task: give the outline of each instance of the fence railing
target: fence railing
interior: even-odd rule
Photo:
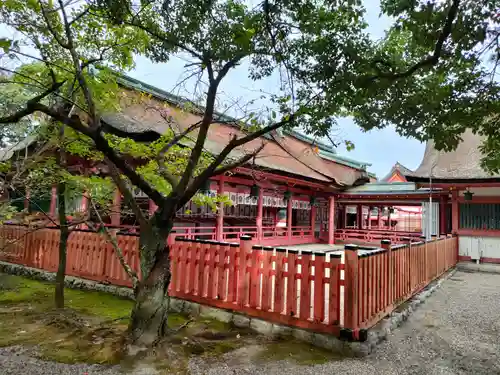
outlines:
[[[386,230],[370,229],[337,229],[335,232],[335,239],[343,243],[363,243],[361,244],[378,243],[384,239],[390,239],[394,243],[401,243],[406,242],[408,237],[416,239],[420,239],[422,232],[407,232]]]
[[[236,243],[179,238],[170,242],[171,272],[170,295],[206,305],[238,311],[247,315],[278,323],[336,335],[347,334],[354,339],[363,339],[363,330],[369,328],[444,272],[455,265],[458,259],[458,237],[447,237],[425,242],[410,242],[392,246],[390,240],[383,240],[381,248],[364,248],[346,244],[343,258],[338,254],[291,250],[253,245],[250,237],[244,236]],[[131,286],[131,282],[120,264],[112,246],[102,234],[88,231],[73,231],[68,241],[66,274],[122,286]],[[42,269],[53,272],[57,269],[60,232],[55,229],[34,229],[20,226],[2,225],[0,229],[0,260]],[[140,275],[139,258],[139,238],[134,235],[117,235],[116,238],[126,260]]]
[[[131,281],[119,262],[112,245],[107,241],[104,235],[90,231],[76,230],[71,232],[67,246],[67,256],[66,275],[80,277],[101,282],[107,282],[122,286],[132,286]],[[6,225],[0,225],[0,260],[42,269],[52,272],[56,272],[58,265],[58,258],[60,231],[56,229],[45,228],[39,229],[22,226]],[[140,274],[139,259],[139,238],[134,235],[116,235],[118,245],[122,251],[125,259],[132,268]]]
[[[359,337],[360,330],[371,327],[401,304],[457,263],[458,259],[458,244],[457,237],[450,236],[426,242],[409,243],[392,246],[389,240],[382,241],[383,248],[361,255],[356,245],[345,245],[345,252],[345,317],[344,326],[352,331],[355,337]]]
[[[240,244],[229,244],[199,241],[178,241],[171,247],[172,271],[170,295],[207,305],[239,311],[248,315],[283,324],[335,334],[339,333],[340,305],[340,271],[342,267],[340,255],[330,256],[327,261],[324,253],[299,252],[295,250],[276,249],[259,246],[252,246],[250,240],[242,240]]]

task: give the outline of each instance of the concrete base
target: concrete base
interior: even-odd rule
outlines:
[[[335,336],[317,333],[294,327],[286,326],[247,316],[235,312],[203,305],[186,300],[170,298],[170,311],[208,317],[224,322],[233,324],[238,327],[251,329],[265,336],[281,338],[292,337],[319,347],[337,352],[349,353],[350,355],[363,356],[372,352],[378,343],[386,339],[388,335],[405,321],[412,312],[422,303],[449,277],[456,271],[453,269],[437,280],[429,284],[426,288],[403,305],[369,330],[365,342],[352,342],[342,340]],[[95,290],[113,294],[126,298],[135,299],[132,290],[128,288],[114,286],[68,276],[65,282],[67,287],[76,289]],[[28,277],[39,280],[52,282],[56,279],[54,273],[0,261],[0,272]]]
[[[476,272],[491,273],[500,274],[500,264],[484,263],[463,262],[459,262],[457,265],[457,269],[461,271],[468,272]]]

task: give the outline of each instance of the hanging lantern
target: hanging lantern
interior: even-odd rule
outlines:
[[[258,198],[260,193],[260,187],[257,185],[255,184],[251,187],[250,192],[250,196],[253,197]]]
[[[284,200],[287,201],[291,198],[292,194],[292,192],[288,190],[284,192]]]
[[[310,196],[310,198],[309,202],[311,206],[315,206],[316,204],[316,197],[314,196]]]
[[[210,180],[206,180],[200,189],[200,193],[205,194],[209,194],[210,192],[211,182]]]
[[[467,189],[464,193],[464,200],[467,201],[472,201],[473,197],[473,193],[468,190]]]

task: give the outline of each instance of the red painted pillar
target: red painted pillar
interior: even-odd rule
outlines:
[[[51,194],[50,211],[50,216],[54,218],[56,216],[57,200],[57,186],[53,186],[51,190]]]
[[[257,238],[258,240],[262,240],[263,236],[263,196],[264,192],[263,189],[260,189],[257,204],[257,215],[256,219],[257,233]]]
[[[223,241],[224,221],[224,204],[221,202],[219,205],[217,214],[216,223],[216,240],[219,241]],[[220,196],[224,194],[225,189],[223,176],[222,175],[218,183],[218,195]]]
[[[84,191],[82,197],[82,199],[80,207],[80,212],[84,213],[88,210],[89,206],[89,199],[88,194],[90,194],[86,191]]]
[[[377,212],[377,225],[378,229],[381,229],[382,221],[382,213],[383,207],[381,206],[379,206]]]
[[[368,206],[367,221],[367,228],[370,229],[371,229],[371,206]]]
[[[314,205],[311,206],[310,215],[311,236],[315,237],[316,217],[316,206]]]
[[[357,207],[357,215],[356,217],[357,221],[357,229],[363,229],[363,206],[360,204],[358,204]]]
[[[359,325],[358,318],[358,273],[358,247],[355,245],[345,245],[345,251],[344,249],[345,259],[344,284],[344,327],[353,330],[354,336],[358,334]]]
[[[328,244],[334,245],[335,241],[335,220],[334,222],[335,216],[335,197],[330,195],[329,200],[329,207],[328,228]]]
[[[459,226],[459,212],[458,195],[458,191],[454,190],[452,192],[452,233],[455,234],[458,232]]]
[[[388,207],[388,229],[390,230],[392,229],[391,220],[391,209],[392,208]]]
[[[115,191],[110,217],[112,226],[119,226],[120,224],[121,208],[121,200],[122,198],[120,190],[117,188]],[[151,200],[150,203],[152,202]]]
[[[24,209],[27,211],[29,211],[30,201],[30,191],[28,187],[26,187],[26,192],[24,202]]]
[[[153,200],[149,200],[149,209],[148,209],[150,217],[155,213],[158,208],[158,207]]]
[[[287,236],[290,241],[292,237],[292,196],[290,196],[287,202]]]
[[[348,208],[347,204],[346,206],[345,204],[343,208],[343,212],[344,218],[343,225],[342,229],[345,229],[347,226],[348,209]],[[340,227],[339,229],[341,229]]]
[[[447,196],[442,196],[440,200],[440,233],[441,235],[446,234],[447,230],[446,219]]]

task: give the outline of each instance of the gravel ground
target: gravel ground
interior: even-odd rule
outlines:
[[[390,335],[388,340],[380,345],[372,355],[359,359],[344,359],[313,366],[301,366],[288,361],[257,363],[251,357],[259,351],[259,347],[248,347],[228,354],[221,361],[208,363],[193,359],[189,366],[191,375],[284,374],[288,375],[357,374],[444,374],[456,375],[463,374],[500,374],[500,274],[490,274],[457,272],[454,276],[446,281],[410,318],[404,325]],[[55,364],[34,359],[19,349],[0,349],[0,374],[46,375],[50,374],[67,375],[124,375],[119,369],[99,366]],[[136,369],[135,375],[152,375],[156,372],[148,368]]]

